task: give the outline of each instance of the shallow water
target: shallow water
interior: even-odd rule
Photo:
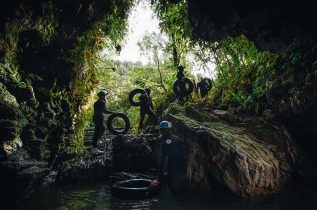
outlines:
[[[155,197],[142,200],[123,200],[112,197],[110,193],[110,186],[105,183],[83,184],[75,186],[51,186],[41,187],[33,193],[25,200],[18,205],[17,209],[27,209],[31,210],[38,209],[44,210],[53,209],[63,210],[70,209],[109,209],[113,210],[120,209],[178,209],[197,209],[202,210],[207,209],[228,210],[253,209],[270,210],[317,209],[317,204],[316,187],[298,187],[282,194],[278,194],[264,198],[258,198],[250,200],[242,199],[227,192],[206,194],[202,193],[194,193],[184,196],[177,196],[173,194],[167,189],[163,189],[161,193]]]

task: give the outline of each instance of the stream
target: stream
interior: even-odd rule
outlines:
[[[155,197],[142,200],[122,200],[111,196],[109,183],[91,183],[89,184],[82,184],[74,186],[67,186],[49,185],[40,187],[26,199],[20,202],[16,209],[21,210],[34,210],[39,209],[43,210],[54,209],[60,210],[75,209],[109,209],[113,210],[120,209],[188,209],[197,209],[201,210],[208,209],[226,210],[237,209],[251,209],[274,210],[317,209],[316,186],[300,186],[295,189],[290,189],[286,192],[267,197],[248,199],[243,199],[234,195],[229,192],[199,193],[191,193],[185,196],[177,196],[173,194],[167,189],[163,189],[161,193]]]

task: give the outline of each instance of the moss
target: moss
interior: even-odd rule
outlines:
[[[265,162],[270,162],[274,157],[269,145],[263,142],[258,141],[254,136],[247,134],[246,130],[242,128],[229,126],[223,123],[219,122],[209,122],[207,121],[209,114],[199,110],[199,115],[196,115],[196,120],[185,115],[192,115],[187,112],[194,108],[192,104],[187,104],[189,105],[183,107],[177,104],[172,104],[169,108],[168,115],[175,119],[177,125],[180,122],[184,123],[188,129],[188,131],[202,130],[202,129],[221,137],[222,143],[232,148],[236,151],[243,156],[247,156],[256,161],[264,163]],[[207,120],[204,122],[197,120],[197,118]],[[204,118],[200,116],[206,116]],[[209,117],[212,119],[214,117]]]
[[[14,119],[18,117],[20,112],[19,105],[15,97],[9,93],[6,89],[0,89],[0,113],[3,115],[0,117],[5,118]]]

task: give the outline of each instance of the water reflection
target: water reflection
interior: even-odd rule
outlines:
[[[215,192],[210,194],[204,193],[195,193],[179,196],[172,194],[167,189],[162,190],[161,194],[156,197],[143,200],[123,200],[112,197],[110,193],[110,186],[104,183],[98,184],[88,184],[73,186],[53,186],[40,188],[18,206],[17,209],[39,209],[43,210],[52,209],[62,210],[77,209],[99,209],[105,210],[109,209],[113,210],[120,209],[173,209],[177,210],[192,209],[197,209],[202,210],[206,209],[229,210],[233,209],[238,210],[254,209],[273,210],[312,209],[317,209],[316,188],[312,187],[299,188],[291,190],[287,193],[279,194],[264,198],[258,198],[250,200],[243,199],[226,192]]]

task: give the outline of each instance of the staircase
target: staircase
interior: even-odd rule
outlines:
[[[86,129],[85,128],[84,135],[84,145],[90,147],[92,147],[93,142],[94,128],[95,127],[91,127]],[[102,139],[112,139],[117,135],[115,135],[111,133],[106,129],[105,133],[104,134],[101,138]],[[119,129],[117,130],[121,130],[124,128],[115,128],[116,130]],[[131,134],[131,133],[130,129],[129,132],[126,134]]]

